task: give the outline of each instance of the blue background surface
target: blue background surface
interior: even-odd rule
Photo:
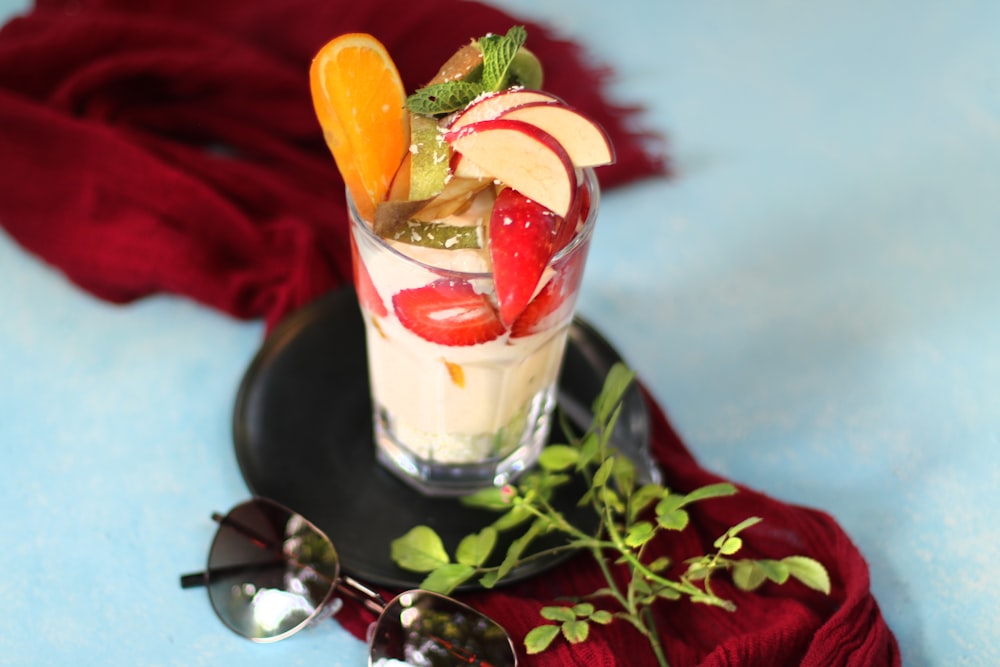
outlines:
[[[582,0],[515,0],[502,6],[587,44],[596,59],[616,67],[612,88],[623,101],[646,106],[645,123],[668,134],[677,172],[672,182],[649,181],[606,194],[579,309],[610,338],[653,391],[696,456],[711,469],[782,499],[824,509],[836,517],[870,562],[873,591],[899,640],[906,665],[1000,665],[1000,528],[1000,186],[1000,2],[674,2],[621,0],[614,5]],[[264,332],[260,322],[236,322],[190,302],[164,295],[120,308],[85,295],[0,232],[0,525],[0,664],[269,665],[365,665],[365,647],[330,622],[276,645],[258,646],[230,635],[218,624],[202,591],[181,591],[176,575],[201,568],[213,530],[209,511],[226,509],[248,495],[231,451],[230,421],[235,389]],[[0,18],[26,10],[25,0],[0,0]]]

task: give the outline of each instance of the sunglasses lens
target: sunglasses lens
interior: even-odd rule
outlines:
[[[210,600],[220,619],[237,633],[257,641],[271,641],[283,638],[303,627],[319,613],[333,592],[339,572],[339,560],[332,544],[325,534],[301,516],[276,503],[262,499],[255,499],[238,506],[222,519],[210,551],[206,578]]]
[[[379,618],[371,635],[370,665],[389,664],[393,660],[399,660],[415,667],[433,667],[459,664],[513,667],[516,663],[516,656],[510,638],[501,626],[483,614],[450,598],[426,591],[407,591],[398,596],[388,604]]]

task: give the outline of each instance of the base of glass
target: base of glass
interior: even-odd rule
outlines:
[[[390,471],[423,494],[430,496],[456,496],[467,495],[488,487],[506,484],[535,464],[550,433],[552,414],[555,403],[555,387],[550,387],[537,393],[522,412],[500,433],[492,435],[458,436],[448,433],[447,438],[450,443],[466,438],[472,450],[480,449],[484,439],[493,439],[499,443],[505,443],[504,453],[472,460],[444,462],[433,458],[433,447],[428,448],[427,441],[435,438],[435,434],[421,434],[421,446],[407,445],[399,434],[406,431],[396,421],[390,412],[376,403],[374,413],[374,429],[377,460]],[[429,451],[431,456],[418,456],[415,451]],[[511,430],[519,430],[520,434],[512,434]]]

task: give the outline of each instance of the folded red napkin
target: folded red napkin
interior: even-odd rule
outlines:
[[[582,50],[545,29],[483,5],[462,1],[226,0],[39,0],[32,12],[0,29],[0,222],[21,245],[64,272],[69,279],[101,298],[122,303],[159,292],[183,295],[241,318],[265,317],[269,324],[350,277],[343,185],[324,144],[309,99],[307,72],[312,55],[332,36],[347,31],[370,31],[388,45],[409,90],[429,79],[454,48],[470,38],[521,23],[528,27],[530,47],[546,65],[547,88],[600,121],[616,144],[618,164],[600,171],[603,187],[665,172],[665,165],[648,143],[654,138],[632,129],[633,110],[613,105],[600,86],[609,72],[586,62]],[[827,597],[794,583],[745,595],[720,582],[717,588],[740,606],[736,614],[683,602],[660,604],[657,619],[671,665],[899,665],[898,648],[869,591],[867,567],[861,555],[831,517],[745,490],[736,502],[708,501],[693,514],[694,529],[656,547],[676,560],[704,553],[722,530],[752,514],[766,519],[746,534],[757,558],[801,554],[821,560],[831,572],[834,593]],[[468,596],[468,600],[504,625],[519,643],[538,620],[538,609],[560,596],[588,593],[599,586],[600,575],[586,556],[547,575],[500,590]],[[563,642],[528,664],[575,665],[654,664],[643,639],[622,622],[594,631],[586,643],[572,648]],[[685,490],[719,480],[695,462],[650,396],[654,451],[672,488]],[[360,637],[371,618],[350,605],[337,618]]]

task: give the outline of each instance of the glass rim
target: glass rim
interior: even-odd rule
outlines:
[[[492,279],[492,272],[466,271],[437,266],[420,260],[401,251],[374,232],[373,225],[368,221],[363,220],[357,210],[349,191],[346,191],[346,198],[350,227],[360,229],[360,234],[394,256],[412,265],[441,276],[469,281]],[[585,186],[590,198],[589,207],[582,229],[578,230],[570,241],[549,259],[549,264],[554,264],[573,253],[591,237],[596,223],[600,201],[600,185],[594,169],[590,166],[577,171],[582,174],[577,186]]]

